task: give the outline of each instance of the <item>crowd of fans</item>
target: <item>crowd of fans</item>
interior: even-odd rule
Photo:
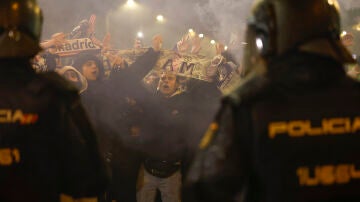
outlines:
[[[153,70],[162,53],[162,36],[158,35],[154,36],[150,48],[144,48],[140,38],[135,39],[132,58],[129,60],[111,47],[110,36],[106,36],[102,42],[94,37],[94,24],[84,20],[69,34],[57,33],[41,44],[44,51],[34,58],[33,65],[37,72],[54,71],[63,76],[77,88],[87,112],[97,132],[101,151],[108,164],[108,168],[111,178],[111,184],[107,193],[99,198],[104,201],[154,201],[157,192],[162,201],[180,201],[182,193],[181,188],[184,174],[187,170],[198,143],[210,124],[218,107],[222,93],[221,85],[233,75],[238,75],[238,64],[224,49],[223,45],[212,46],[216,49],[217,55],[213,58],[207,56],[211,66],[204,74],[211,74],[212,80],[197,79],[178,73],[175,59],[170,68]],[[197,56],[201,49],[200,38],[187,34],[183,39],[177,42],[173,51],[181,58],[184,54]],[[70,40],[88,38],[98,50],[84,50],[69,54],[56,52]]]
[[[171,68],[159,69],[154,68],[162,54],[162,37],[158,35],[154,36],[150,48],[145,48],[140,38],[136,38],[132,50],[131,57],[123,55],[111,46],[110,35],[106,35],[102,42],[94,36],[94,21],[83,20],[70,34],[56,33],[48,40],[41,43],[44,51],[33,59],[33,66],[37,72],[54,71],[66,78],[78,89],[85,107],[97,131],[101,151],[108,164],[108,170],[111,176],[111,184],[106,195],[99,198],[105,201],[154,201],[157,193],[161,194],[162,201],[181,201],[181,187],[183,179],[201,136],[205,133],[213,118],[220,103],[220,97],[225,92],[224,85],[241,79],[241,68],[221,43],[214,46],[217,55],[203,56],[210,61],[209,66],[204,74],[210,75],[211,79],[205,80],[193,78],[180,73],[176,58],[172,61]],[[200,38],[191,33],[185,35],[180,41],[176,43],[173,50],[178,58],[191,55],[198,56],[201,49]],[[95,48],[66,53],[57,52],[69,40],[88,39]],[[355,79],[359,78],[359,65],[348,67],[348,74]],[[347,34],[341,38],[345,46],[351,47],[351,35]]]

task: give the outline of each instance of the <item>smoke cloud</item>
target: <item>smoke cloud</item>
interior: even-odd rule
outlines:
[[[246,24],[246,20],[249,13],[252,1],[250,0],[209,0],[203,4],[197,4],[196,8],[197,14],[200,18],[202,23],[204,23],[211,31],[215,38],[222,41],[226,42],[230,39],[231,33],[239,33],[244,30]]]
[[[170,1],[162,0],[140,0],[136,1],[143,9],[136,12],[126,12],[118,8],[126,2],[125,0],[107,0],[106,2],[98,0],[64,0],[60,1],[50,0],[37,0],[44,11],[44,25],[43,38],[47,40],[53,33],[60,32],[69,32],[83,19],[87,19],[92,14],[97,15],[97,21],[96,34],[101,38],[106,34],[107,30],[106,24],[110,23],[112,35],[120,42],[114,42],[123,48],[127,46],[131,46],[136,35],[137,31],[143,31],[145,35],[145,42],[149,43],[153,34],[160,33],[165,36],[165,44],[167,48],[171,48],[175,43],[190,28],[209,36],[224,43],[228,43],[231,37],[237,36],[242,39],[247,17],[250,11],[252,0],[175,0]],[[360,7],[360,1],[356,0],[339,0],[343,13],[343,25],[351,24],[351,19],[346,12]],[[166,21],[162,25],[155,22],[155,17],[159,14],[164,15]],[[110,20],[106,18],[111,16]]]
[[[159,0],[137,1],[141,6],[141,10],[127,11],[119,8],[127,1],[113,0],[109,0],[105,2],[97,0],[64,0],[60,1],[50,0],[38,0],[44,12],[44,24],[43,39],[49,38],[53,33],[60,32],[70,32],[81,20],[86,19],[92,14],[97,15],[96,35],[101,39],[109,30],[113,36],[115,44],[121,48],[131,47],[137,32],[141,30],[145,35],[144,42],[149,44],[152,36],[157,33],[163,34],[165,39],[164,44],[166,48],[172,48],[175,44],[187,30],[191,28],[198,32],[212,37],[216,40],[226,42],[230,40],[231,33],[242,33],[245,22],[250,9],[251,0],[199,0],[195,1],[185,0],[175,0],[171,1]],[[159,14],[165,15],[165,23],[160,24],[155,21],[155,17]],[[105,26],[110,23],[110,30]]]

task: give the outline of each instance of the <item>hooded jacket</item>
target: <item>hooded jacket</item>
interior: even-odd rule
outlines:
[[[75,72],[80,81],[79,80],[79,85],[77,85],[74,83],[79,89],[79,92],[80,94],[86,90],[88,86],[88,83],[86,79],[78,70],[71,66],[64,66],[63,68],[59,69],[56,70],[56,71],[59,75],[64,76],[65,72],[71,70]]]

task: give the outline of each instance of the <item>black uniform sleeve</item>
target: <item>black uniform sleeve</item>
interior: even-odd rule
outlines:
[[[186,182],[186,188],[187,192],[196,195],[198,201],[235,201],[237,196],[244,187],[249,170],[249,145],[251,145],[246,138],[242,138],[238,135],[244,135],[249,132],[249,120],[250,118],[246,109],[240,110],[231,103],[224,101],[221,108],[218,113],[215,120],[211,125],[199,144],[199,150],[191,167]],[[238,131],[238,126],[243,130]]]
[[[61,119],[60,117],[58,133],[60,141],[59,142],[59,160],[61,163],[62,170],[61,175],[62,181],[61,188],[62,192],[75,198],[86,197],[96,197],[105,190],[109,180],[106,171],[104,162],[99,152],[96,135],[88,119],[80,100],[79,96],[73,95],[71,99],[67,99],[70,103],[61,104],[60,109]]]
[[[156,52],[151,47],[149,50],[142,55],[137,58],[134,63],[132,63],[129,67],[122,70],[111,75],[110,79],[119,81],[123,83],[127,83],[127,84],[141,81],[146,75],[149,71],[153,69],[157,62],[160,55],[160,52]]]

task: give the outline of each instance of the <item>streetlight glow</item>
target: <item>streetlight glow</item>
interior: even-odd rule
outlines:
[[[163,22],[164,20],[164,16],[162,15],[157,15],[156,20],[159,22]]]
[[[133,0],[127,0],[127,1],[126,5],[131,8],[135,7],[136,6],[136,2]]]
[[[258,38],[256,38],[256,45],[258,49],[258,50],[262,50],[263,48],[263,43],[262,39]]]
[[[228,46],[225,46],[224,49],[226,52],[228,50]]]
[[[334,1],[332,0],[328,0],[328,4],[330,5],[334,5]]]
[[[139,31],[137,34],[138,39],[139,38],[143,38],[144,36],[143,32]]]
[[[210,42],[213,46],[214,44],[215,46],[216,42],[215,40],[211,40]]]
[[[198,34],[199,38],[204,38],[204,34],[199,34],[199,36]]]
[[[341,37],[345,36],[346,34],[347,36],[347,32],[345,31],[344,31],[341,33]]]
[[[194,37],[196,34],[194,30],[190,28],[189,31],[188,29],[189,35],[190,37]]]

